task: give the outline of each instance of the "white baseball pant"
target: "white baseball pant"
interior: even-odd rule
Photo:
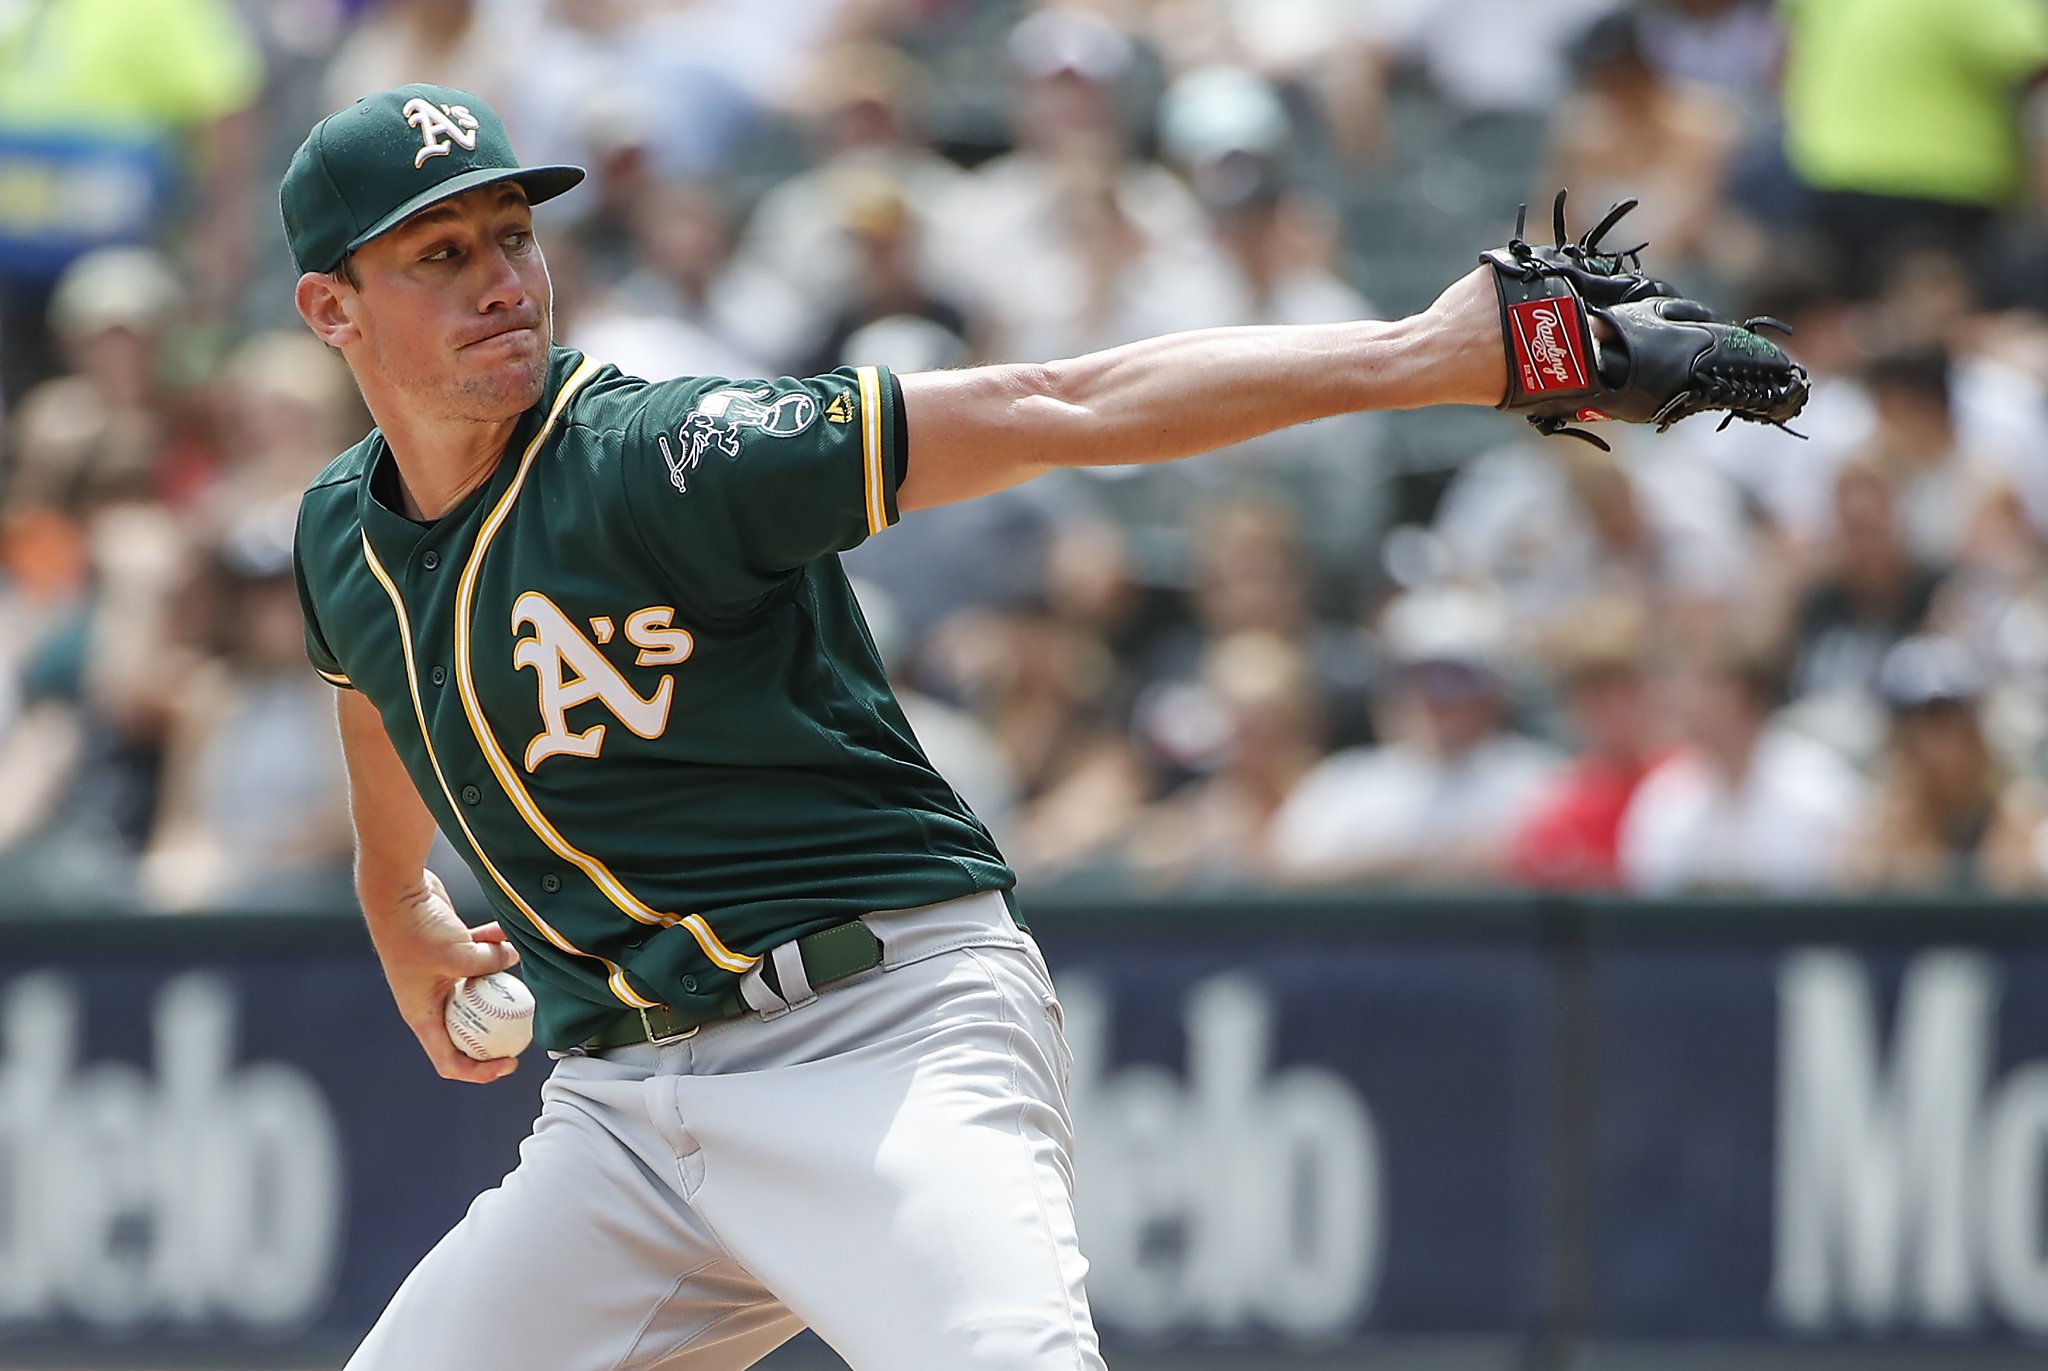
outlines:
[[[857,1371],[1102,1371],[1074,1223],[1067,1054],[1050,980],[1034,943],[1014,926],[997,894],[868,918],[884,947],[884,966],[823,988],[808,1004],[715,1024],[672,1046],[643,1045],[559,1060],[542,1091],[543,1108],[517,1166],[418,1264],[349,1363],[346,1371],[732,1371],[749,1366],[808,1324]]]

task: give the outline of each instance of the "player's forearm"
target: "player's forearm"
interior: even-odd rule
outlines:
[[[1470,401],[1490,404],[1500,399],[1497,386],[1488,391],[1458,367],[1458,355],[1422,320],[1219,329],[1157,338],[1048,365],[1045,405],[1074,421],[1047,458],[1057,465],[1093,465],[1172,460],[1252,438],[1279,428],[1347,412],[1408,408]]]
[[[1011,486],[1054,468],[1162,462],[1226,447],[1277,429],[1342,413],[1454,403],[1496,404],[1505,390],[1505,373],[1491,284],[1475,274],[1454,285],[1429,311],[1400,321],[1228,328],[1170,335],[1040,366],[1001,366],[903,377],[911,460],[897,499],[905,510],[957,501]]]
[[[401,906],[421,888],[436,825],[384,731],[375,709],[357,691],[338,690],[337,711],[350,788],[350,809],[355,835],[355,876],[358,897],[374,929],[381,912]]]

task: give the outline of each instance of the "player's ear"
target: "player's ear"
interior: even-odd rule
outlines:
[[[334,276],[321,273],[306,273],[300,277],[295,288],[295,303],[302,318],[324,344],[339,349],[360,339],[360,331],[347,310],[342,294],[346,287]]]

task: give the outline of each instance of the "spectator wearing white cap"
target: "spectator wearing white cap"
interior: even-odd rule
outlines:
[[[1213,63],[1174,79],[1160,103],[1161,152],[1191,185],[1225,261],[1233,291],[1232,322],[1247,324],[1329,323],[1376,316],[1375,305],[1337,273],[1340,226],[1335,208],[1300,184],[1290,160],[1296,132],[1281,96],[1267,80],[1245,67]],[[1380,416],[1353,413],[1270,434],[1233,448],[1227,462],[1149,468],[1113,493],[1129,510],[1127,518],[1165,525],[1251,479],[1281,488],[1292,502],[1303,531],[1325,566],[1348,566],[1384,520],[1387,486],[1383,466],[1371,460],[1385,430]]]
[[[2048,886],[2048,789],[2036,778],[2001,767],[1984,733],[1980,707],[1989,682],[1968,649],[1952,639],[1923,635],[1899,642],[1887,655],[1878,674],[1878,691],[1890,713],[1890,750],[1885,771],[1851,856],[1851,879],[1858,886],[1939,893],[2038,890]]]
[[[1201,210],[1185,186],[1166,167],[1132,155],[1132,114],[1126,103],[1135,84],[1140,53],[1126,33],[1097,14],[1049,7],[1027,17],[1010,36],[1009,52],[1016,79],[1010,113],[1017,150],[980,167],[969,192],[974,214],[955,240],[969,284],[969,312],[990,322],[994,350],[1004,355],[1069,356],[1158,334],[1233,322],[1236,297]]]
[[[186,299],[168,263],[155,251],[139,248],[106,248],[79,258],[60,278],[50,301],[50,322],[67,372],[32,389],[11,417],[11,466],[5,473],[11,499],[78,509],[153,497],[157,465],[170,427],[169,407],[157,366],[158,352]]]
[[[736,266],[743,277],[776,277],[788,287],[797,309],[792,347],[815,343],[863,292],[881,201],[893,197],[916,281],[928,294],[963,296],[974,273],[955,245],[980,210],[961,198],[969,176],[931,146],[920,117],[919,95],[931,78],[903,52],[883,44],[859,43],[831,49],[818,62],[817,75],[794,112],[815,163],[768,188],[753,211],[738,248]]]
[[[1392,742],[1333,754],[1302,779],[1273,820],[1272,853],[1281,879],[1298,883],[1381,882],[1481,886],[1502,880],[1512,836],[1563,759],[1556,749],[1510,730],[1501,664],[1508,625],[1499,599],[1479,590],[1455,588],[1410,593],[1395,601],[1382,617],[1381,632],[1388,652],[1400,665]]]

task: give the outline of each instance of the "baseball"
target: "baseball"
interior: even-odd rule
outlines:
[[[467,978],[457,981],[446,1006],[445,1021],[451,1040],[470,1058],[485,1060],[516,1056],[531,1043],[535,999],[520,979],[504,971],[480,978]]]

